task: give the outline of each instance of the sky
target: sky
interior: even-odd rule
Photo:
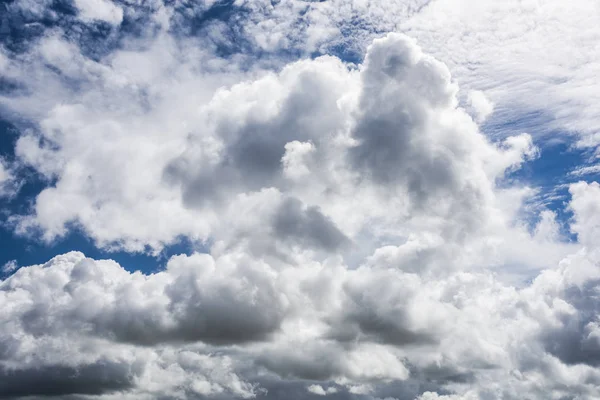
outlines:
[[[163,399],[502,400],[590,400],[600,398],[600,123],[600,3],[594,0],[267,0],[10,0],[0,5],[0,399]]]

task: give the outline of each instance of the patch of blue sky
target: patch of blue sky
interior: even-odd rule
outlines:
[[[175,255],[185,254],[190,255],[195,252],[208,252],[209,247],[199,243],[195,243],[183,237],[178,239],[175,243],[168,245],[157,255],[153,255],[149,249],[145,252],[133,252],[109,250],[97,247],[91,239],[81,230],[74,228],[69,229],[68,234],[49,243],[44,243],[35,235],[21,236],[15,234],[11,226],[4,223],[0,227],[0,267],[10,261],[15,260],[19,266],[24,266],[44,263],[56,255],[74,251],[80,251],[88,257],[96,259],[110,259],[117,262],[128,271],[141,271],[145,273],[152,273],[162,270],[165,266],[168,259]]]
[[[88,257],[95,259],[110,259],[117,262],[128,271],[141,271],[145,274],[157,272],[163,269],[168,259],[172,256],[182,254],[190,255],[195,251],[201,252],[206,250],[184,238],[182,238],[174,244],[165,247],[159,255],[154,256],[149,253],[133,253],[122,251],[109,251],[98,248],[85,234],[76,229],[71,229],[67,235],[50,243],[46,244],[31,237],[16,236],[10,228],[2,227],[0,231],[0,243],[2,243],[0,254],[0,267],[14,259],[19,266],[24,266],[44,263],[56,255],[72,251],[80,251]]]
[[[84,23],[77,18],[77,10],[71,1],[63,0],[54,0],[43,14],[29,13],[25,10],[11,7],[9,2],[4,5],[4,15],[1,19],[0,42],[2,46],[12,53],[17,54],[25,52],[39,39],[50,32],[59,32],[71,41],[78,43],[83,55],[91,59],[98,60],[117,47],[122,36],[120,32],[125,25],[117,27],[102,21],[96,21]]]
[[[554,129],[552,125],[554,119],[551,113],[541,110],[519,110],[515,108],[508,108],[495,111],[481,127],[483,133],[493,141],[499,142],[507,137],[525,132],[531,134],[540,154],[534,159],[526,162],[517,170],[510,172],[501,184],[511,185],[517,183],[525,184],[536,189],[538,193],[526,203],[523,210],[524,215],[529,227],[533,230],[540,218],[539,212],[544,209],[549,209],[555,213],[564,239],[570,241],[576,241],[576,236],[569,230],[569,226],[572,213],[568,208],[568,203],[570,196],[568,189],[570,184],[582,180],[588,182],[600,180],[600,169],[588,168],[577,175],[576,171],[593,163],[594,157],[594,149],[575,146],[579,136],[574,132],[567,132]]]
[[[570,184],[582,180],[589,182],[600,180],[600,171],[592,171],[584,175],[573,174],[578,168],[589,163],[590,157],[590,150],[573,146],[574,141],[561,141],[549,139],[537,143],[541,154],[535,159],[527,162],[519,169],[510,173],[506,178],[509,183],[521,182],[537,189],[538,193],[525,205],[524,211],[528,216],[531,229],[539,220],[539,211],[545,208],[554,212],[561,229],[562,236],[569,241],[576,241],[576,236],[568,229],[572,215],[568,207],[570,196],[568,189]]]
[[[183,33],[189,36],[201,33],[208,23],[219,21],[226,23],[230,22],[236,18],[241,9],[235,5],[233,0],[225,0],[216,2],[207,8],[203,7],[199,7],[198,3],[190,2],[186,3],[182,3],[174,7],[174,18],[172,19],[171,26],[177,33]]]
[[[338,27],[340,32],[340,36],[324,47],[324,51],[319,51],[312,54],[312,58],[326,54],[336,56],[345,62],[353,64],[358,64],[362,63],[364,57],[365,49],[360,46],[361,41],[356,41],[356,35],[361,32],[376,36],[385,34],[380,32],[363,18],[354,14],[350,20],[346,21],[342,25]]]

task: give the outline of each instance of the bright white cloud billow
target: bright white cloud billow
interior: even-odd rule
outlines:
[[[477,90],[473,90],[468,93],[468,102],[474,114],[476,121],[480,123],[486,120],[493,111],[495,105],[487,98],[483,92]]]
[[[508,128],[491,140],[484,130],[517,111],[549,113],[543,128],[580,129],[578,139],[594,146],[594,129],[576,128],[587,121],[595,95],[583,96],[588,72],[573,72],[588,61],[573,56],[565,65],[552,57],[567,47],[569,28],[587,25],[594,6],[583,0],[568,10],[553,2],[480,2],[475,6],[457,0],[372,2],[328,1],[236,2],[232,9],[246,12],[232,30],[220,2],[169,2],[101,1],[74,3],[72,32],[53,27],[23,48],[1,47],[2,80],[13,86],[0,93],[0,111],[20,130],[10,161],[0,163],[0,187],[10,187],[12,199],[21,175],[36,173],[40,187],[30,203],[6,213],[6,225],[24,237],[51,245],[77,228],[100,249],[155,254],[184,239],[205,250],[170,257],[163,268],[151,273],[73,251],[54,257],[44,264],[24,266],[18,259],[4,266],[0,291],[0,398],[119,399],[284,399],[441,400],[594,399],[600,397],[600,330],[598,294],[600,287],[600,188],[594,181],[569,184],[568,221],[561,221],[559,211],[529,206],[537,189],[515,179],[513,173],[542,155],[536,145],[537,136]],[[51,4],[16,1],[6,9],[25,19],[44,14],[48,24],[61,22]],[[90,52],[89,26],[111,38],[121,29],[134,31],[103,52]],[[597,28],[590,25],[580,47],[589,50]],[[206,12],[218,15],[201,27],[190,25]]]
[[[121,24],[123,17],[123,10],[111,1],[105,0],[75,0],[75,5],[79,10],[81,18],[85,20],[101,20],[113,24]]]

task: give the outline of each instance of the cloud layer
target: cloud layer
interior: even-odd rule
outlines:
[[[485,136],[481,127],[510,110],[508,94],[523,100],[520,69],[490,64],[489,54],[473,50],[482,66],[469,71],[452,33],[442,50],[436,37],[448,33],[447,21],[463,20],[458,1],[369,3],[344,2],[238,2],[226,9],[221,3],[149,2],[74,1],[70,13],[58,13],[50,3],[19,0],[6,9],[24,20],[39,18],[50,27],[25,43],[9,40],[0,53],[3,82],[10,82],[0,95],[0,111],[20,129],[12,156],[0,160],[0,197],[15,197],[26,171],[35,173],[44,183],[25,212],[11,214],[6,222],[17,234],[52,243],[74,230],[82,231],[99,249],[157,254],[184,238],[200,250],[171,257],[164,268],[152,273],[127,269],[114,261],[92,259],[77,251],[59,255],[44,264],[19,267],[19,259],[3,266],[0,289],[0,398],[202,399],[259,398],[272,399],[317,398],[386,400],[592,399],[600,397],[600,324],[598,320],[600,189],[596,182],[569,185],[572,241],[566,240],[553,210],[539,209],[531,220],[526,206],[536,190],[510,179],[511,173],[539,155],[531,134]],[[562,127],[575,127],[586,118],[572,107],[577,95],[547,95],[550,113],[564,99]],[[554,2],[538,6],[519,4],[524,22],[536,21]],[[25,34],[33,27],[11,19],[7,29]],[[565,17],[574,24],[586,9],[584,1]],[[474,11],[489,19],[491,2],[483,2]],[[103,31],[105,48],[96,44],[89,30]],[[595,137],[592,129],[580,131],[582,143]],[[359,15],[354,26],[343,28],[341,20]],[[436,30],[425,31],[422,17],[435,22]],[[534,96],[525,110],[538,108],[543,100]],[[189,22],[206,14],[215,16],[208,23]],[[504,49],[520,54],[522,47],[509,43]],[[381,32],[410,29],[411,36]],[[474,20],[467,20],[461,32],[470,32]],[[580,88],[579,76],[564,85]],[[247,12],[243,19],[230,9]],[[539,35],[538,27],[523,34]],[[499,20],[508,12],[498,8]]]
[[[450,399],[521,398],[525,392],[530,398],[596,398],[599,375],[596,367],[600,361],[597,290],[600,279],[597,248],[586,246],[540,273],[528,286],[516,287],[503,282],[491,270],[450,271],[434,279],[423,270],[406,271],[386,257],[374,257],[354,270],[337,258],[274,266],[242,250],[172,257],[165,270],[151,275],[127,272],[113,261],[96,261],[76,252],[58,256],[44,265],[23,267],[0,284],[2,332],[0,342],[3,382],[0,391],[4,397],[82,394],[136,398],[256,397],[278,398],[271,385],[287,382],[288,390],[304,386],[301,397],[330,395],[345,398],[383,398],[392,393],[397,399]],[[583,237],[597,228],[597,222],[586,218],[586,202],[598,200],[597,185],[580,185],[571,189],[578,192],[572,204],[576,217],[573,229]],[[443,257],[434,263],[445,264]]]

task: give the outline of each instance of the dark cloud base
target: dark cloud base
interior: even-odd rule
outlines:
[[[100,395],[120,391],[125,391],[134,387],[133,375],[129,365],[101,361],[93,364],[72,367],[61,365],[52,365],[27,369],[18,369],[12,370],[5,367],[0,368],[0,398],[11,399],[32,396],[39,396],[56,397],[72,395]]]

